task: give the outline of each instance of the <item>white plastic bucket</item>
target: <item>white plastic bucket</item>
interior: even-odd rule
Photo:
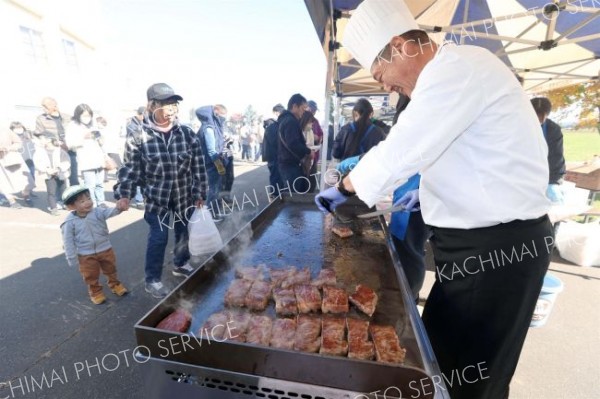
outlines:
[[[563,290],[564,286],[561,280],[550,274],[546,274],[544,278],[543,286],[535,308],[530,327],[541,327],[546,323],[558,294]]]

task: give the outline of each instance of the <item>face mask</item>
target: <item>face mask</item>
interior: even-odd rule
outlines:
[[[19,135],[22,135],[24,132],[25,131],[21,128],[17,128],[13,130],[13,132]]]
[[[91,123],[92,119],[91,117],[81,117],[80,119],[81,123],[85,125],[89,125]]]

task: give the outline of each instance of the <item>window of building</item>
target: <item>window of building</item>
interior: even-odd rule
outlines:
[[[62,42],[67,66],[73,67],[73,68],[77,69],[78,67],[78,62],[75,44],[74,42],[63,38]]]
[[[45,47],[43,40],[42,33],[26,27],[21,26],[20,29],[22,40],[22,44],[25,56],[29,59],[32,64],[46,64],[48,60]]]

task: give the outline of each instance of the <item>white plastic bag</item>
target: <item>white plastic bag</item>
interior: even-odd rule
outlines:
[[[568,221],[560,224],[557,231],[556,244],[562,258],[572,262],[581,266],[600,266],[600,225],[598,222],[592,223],[579,223],[572,221]]]
[[[201,208],[196,208],[189,221],[188,227],[189,231],[189,250],[191,255],[195,256],[214,253],[220,250],[223,246],[223,242],[219,232],[214,222],[210,211],[204,206]]]

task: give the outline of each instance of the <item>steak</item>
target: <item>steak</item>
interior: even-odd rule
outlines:
[[[319,353],[324,354],[342,356],[346,355],[348,351],[348,343],[345,339],[345,319],[332,317],[322,317],[321,345]]]
[[[310,285],[307,284],[303,285],[295,285],[294,290],[295,294],[299,313],[303,313],[316,312],[321,309],[321,296],[319,291],[317,287]]]
[[[354,293],[349,297],[350,302],[357,307],[360,311],[364,313],[370,317],[374,314],[378,300],[378,296],[373,290],[366,286],[359,284],[356,288]]]
[[[368,333],[369,323],[370,322],[356,319],[348,318],[346,319],[348,331],[348,357],[365,360],[372,360],[375,355],[374,346],[373,342],[369,341]]]
[[[252,315],[250,319],[246,333],[246,342],[248,343],[261,345],[265,346],[269,346],[271,340],[272,324],[272,320],[267,316]]]
[[[280,287],[285,280],[289,279],[296,274],[296,268],[292,266],[287,268],[279,269],[270,269],[270,275],[271,281],[274,287]]]
[[[294,349],[299,351],[315,353],[319,351],[320,345],[321,322],[320,318],[304,315],[298,315],[295,336]]]
[[[281,288],[289,288],[299,284],[309,284],[311,276],[310,271],[307,267],[302,269],[296,269],[295,273],[290,275],[281,282]]]
[[[293,349],[295,341],[296,323],[295,319],[286,318],[281,319],[276,319],[273,324],[271,335],[271,346],[276,348],[285,349]]]
[[[245,298],[245,305],[248,309],[256,311],[262,311],[266,308],[271,295],[272,288],[270,283],[262,281],[257,280],[252,283],[251,287]]]
[[[228,311],[222,311],[213,314],[207,319],[203,325],[199,330],[197,334],[198,337],[204,337],[221,342],[228,338],[228,327],[227,323],[230,321],[230,316]]]
[[[192,319],[192,315],[187,310],[183,309],[177,309],[159,322],[156,328],[180,333],[187,332],[191,324]]]
[[[347,313],[349,310],[348,296],[344,289],[329,286],[324,286],[323,290],[322,313],[333,313],[337,314],[342,313]]]
[[[401,363],[404,361],[406,353],[406,349],[402,348],[395,330],[392,326],[387,326],[371,325],[369,330],[372,336],[375,348],[376,360],[380,362],[391,363]]]
[[[246,342],[246,335],[251,315],[245,311],[239,310],[230,310],[229,313],[229,325],[230,336],[225,337],[233,341],[240,342]]]
[[[254,281],[256,280],[263,281],[265,280],[265,274],[264,276],[265,269],[264,265],[260,265],[256,267],[241,266],[236,268],[235,273],[236,278],[244,279]]]
[[[312,281],[311,284],[319,288],[321,288],[325,285],[335,286],[337,284],[335,270],[333,269],[322,269],[319,274],[317,278]]]
[[[332,232],[342,238],[347,238],[353,236],[353,232],[349,227],[345,226],[335,226],[332,228]]]
[[[243,279],[235,279],[231,284],[226,292],[224,301],[226,306],[233,307],[243,307],[245,304],[245,299],[253,283],[252,281]]]
[[[296,297],[293,289],[274,288],[273,295],[275,303],[276,314],[285,316],[288,315],[296,315],[298,311]]]

